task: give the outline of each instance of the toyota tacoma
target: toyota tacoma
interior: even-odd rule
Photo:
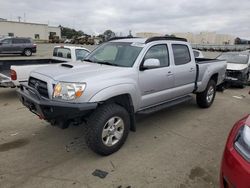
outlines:
[[[124,143],[130,131],[136,131],[135,118],[135,114],[148,114],[188,101],[192,99],[192,94],[196,94],[196,100],[199,107],[206,108],[210,107],[214,100],[216,93],[216,86],[222,83],[225,77],[226,65],[226,61],[222,60],[209,59],[201,58],[195,59],[191,45],[185,39],[172,37],[153,37],[148,39],[138,38],[115,38],[101,45],[88,55],[84,61],[50,66],[41,68],[31,72],[28,83],[22,83],[18,92],[22,103],[32,112],[53,125],[56,125],[62,128],[67,128],[71,123],[78,124],[86,122],[86,144],[95,152],[102,155],[109,155],[119,150]]]

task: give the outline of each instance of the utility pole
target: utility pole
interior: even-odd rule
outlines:
[[[19,22],[21,22],[21,16],[19,16],[17,17]]]

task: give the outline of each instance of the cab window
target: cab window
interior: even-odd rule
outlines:
[[[58,57],[62,58],[71,59],[71,53],[70,49],[66,48],[54,48],[53,55],[54,57]]]
[[[175,65],[183,65],[188,63],[191,62],[190,52],[189,49],[187,45],[177,44],[173,44],[172,46],[174,57]]]
[[[167,46],[165,44],[163,45],[156,45],[150,48],[147,52],[144,58],[144,62],[147,59],[158,59],[160,62],[160,67],[165,67],[169,66],[169,55]]]

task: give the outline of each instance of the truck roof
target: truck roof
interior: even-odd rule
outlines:
[[[88,49],[80,46],[72,46],[66,45],[62,45],[60,46],[56,46],[53,48],[67,48],[71,50],[79,49],[83,49],[87,51],[90,51]]]
[[[164,40],[173,41],[179,41],[186,42],[188,41],[184,38],[173,37],[163,36],[158,36],[158,37],[142,38],[138,38],[134,37],[136,38],[128,37],[129,38],[123,37],[119,37],[110,39],[110,41],[115,42],[124,42],[141,43],[147,43],[155,41],[162,41],[160,40],[166,41]]]

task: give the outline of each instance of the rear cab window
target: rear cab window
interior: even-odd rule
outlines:
[[[62,58],[71,59],[71,50],[69,48],[57,47],[55,49],[54,47],[53,55],[54,57],[58,57]]]
[[[197,51],[192,51],[194,52],[194,56],[195,58],[199,57],[200,53]]]
[[[175,64],[176,66],[181,65],[187,64],[187,63],[191,62],[191,58],[189,48],[187,45],[183,44],[172,44],[173,53],[174,57]]]

